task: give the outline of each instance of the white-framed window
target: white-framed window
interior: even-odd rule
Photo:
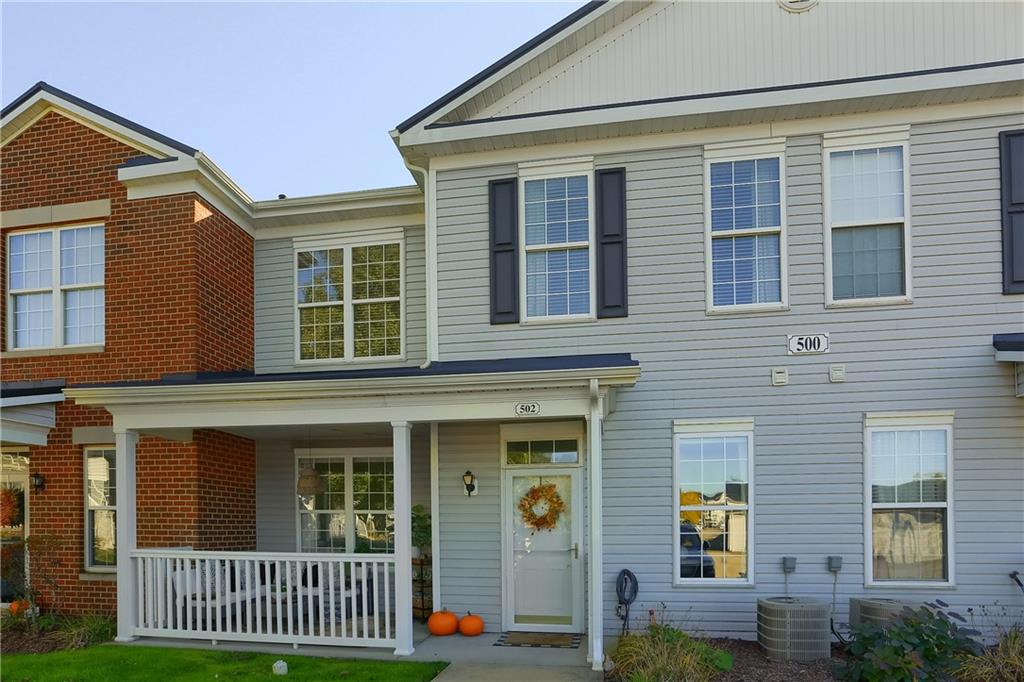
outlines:
[[[116,486],[115,450],[113,446],[91,446],[84,449],[85,509],[85,566],[87,570],[100,571],[113,571],[116,567]]]
[[[730,419],[717,421],[695,420],[675,420],[674,425],[674,491],[672,507],[674,585],[748,585],[753,583],[752,528],[751,517],[753,510],[753,419]]]
[[[370,449],[348,452],[339,450],[311,449],[296,450],[296,496],[297,550],[303,552],[389,553],[394,551],[394,497],[393,460],[390,449]],[[320,483],[313,489],[305,487],[317,479]]]
[[[502,450],[502,468],[550,466],[579,466],[583,463],[584,437],[584,425],[579,422],[546,422],[525,424],[501,424],[500,431]]]
[[[549,321],[591,319],[595,318],[593,224],[593,166],[587,162],[558,165],[521,165],[519,179],[520,213],[520,261],[521,307],[525,312],[524,321]]]
[[[912,298],[909,161],[909,150],[905,130],[876,133],[826,135],[824,139],[824,184],[826,268],[826,304],[831,306],[873,304],[878,305],[909,302]]]
[[[787,306],[787,282],[785,224],[785,163],[781,142],[765,145],[770,151],[757,153],[757,145],[752,146],[755,153],[741,154],[732,145],[719,149],[710,146],[705,149],[707,300],[707,312],[734,312],[779,309]]]
[[[83,225],[57,228],[11,232],[7,237],[8,295],[8,349],[23,349],[103,345],[104,341],[105,317],[104,294],[104,272],[105,262],[103,225]]]
[[[868,414],[865,420],[865,547],[866,584],[872,586],[920,584],[924,585],[953,584],[952,530],[953,412],[934,413]]]
[[[320,245],[297,244],[295,250],[296,358],[299,363],[323,361],[361,361],[377,359],[400,359],[404,357],[404,244],[401,237],[367,243],[327,243]]]

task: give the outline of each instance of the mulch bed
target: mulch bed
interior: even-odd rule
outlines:
[[[716,677],[714,682],[793,682],[797,679],[801,682],[820,682],[834,680],[832,672],[837,661],[843,657],[842,648],[833,645],[833,659],[810,662],[772,662],[767,659],[757,642],[731,639],[707,639],[707,643],[730,652],[733,656],[733,670]]]
[[[28,630],[20,630],[4,629],[2,636],[2,649],[4,654],[35,653],[45,653],[65,649],[67,644],[59,632],[49,632],[41,633]]]

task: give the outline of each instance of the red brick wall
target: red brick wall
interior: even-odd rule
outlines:
[[[51,111],[1,150],[0,160],[0,209],[9,210],[110,198],[111,215],[101,219],[105,227],[105,341],[103,353],[26,356],[4,354],[3,382],[63,378],[69,385],[108,381],[154,379],[168,373],[251,369],[253,360],[252,237],[194,194],[128,201],[126,188],[117,180],[117,166],[142,153]],[[143,437],[137,450],[138,538],[140,546],[190,545],[207,549],[255,549],[255,455],[252,441],[216,431],[196,431],[190,444]],[[29,494],[30,534],[59,537],[61,547],[56,572],[62,606],[72,612],[111,611],[114,606],[114,582],[79,579],[84,565],[83,446],[71,444],[73,426],[110,426],[111,418],[105,410],[67,403],[57,406],[57,426],[50,434],[47,446],[30,448],[30,469],[46,476],[46,490]],[[0,303],[3,345],[6,352],[6,254],[0,254],[0,276],[5,290]]]

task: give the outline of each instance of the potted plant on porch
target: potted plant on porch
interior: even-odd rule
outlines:
[[[411,533],[412,555],[412,559],[418,559],[422,556],[429,556],[432,540],[431,518],[429,512],[427,512],[423,505],[417,504],[411,508]]]
[[[429,557],[432,541],[431,516],[422,505],[416,505],[412,508],[411,521],[411,531],[413,578],[413,606],[414,616],[425,621],[432,611],[432,600],[431,563]]]

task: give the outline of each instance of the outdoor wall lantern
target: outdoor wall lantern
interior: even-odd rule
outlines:
[[[300,471],[297,483],[297,495],[309,497],[325,492],[325,483],[320,475],[313,466],[307,466]]]
[[[33,492],[38,493],[42,492],[45,488],[45,479],[43,475],[37,472],[30,474],[30,484]]]
[[[468,469],[462,477],[466,496],[472,496],[477,494],[476,477]]]

